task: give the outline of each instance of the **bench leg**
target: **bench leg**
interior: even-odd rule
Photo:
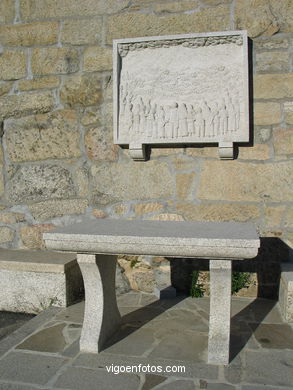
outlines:
[[[115,286],[116,260],[118,256],[106,255],[82,254],[77,254],[77,260],[81,270],[84,282],[85,290],[85,310],[84,319],[80,342],[80,350],[84,352],[95,353],[100,352],[106,340],[118,329],[121,319],[121,317],[117,306]]]
[[[209,330],[208,353],[208,363],[224,365],[229,363],[230,326],[231,316],[231,260],[210,260],[210,311]]]

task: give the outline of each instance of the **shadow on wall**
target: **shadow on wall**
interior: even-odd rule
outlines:
[[[281,262],[285,262],[289,261],[290,247],[284,243],[281,239],[273,237],[261,238],[261,245],[259,251],[258,256],[252,259],[233,261],[233,271],[255,273],[257,276],[257,284],[258,288],[257,293],[257,298],[278,299],[278,294],[281,270]],[[172,284],[178,292],[189,294],[191,283],[192,271],[209,271],[209,265],[207,259],[192,259],[188,258],[182,259],[177,259],[169,258],[171,270],[171,278]]]

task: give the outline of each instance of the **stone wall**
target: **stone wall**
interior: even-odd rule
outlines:
[[[0,172],[0,243],[2,247],[43,249],[42,232],[77,221],[85,214],[95,217],[208,221],[254,221],[263,239],[258,262],[245,262],[241,268],[256,273],[258,282],[258,294],[269,297],[274,296],[279,276],[279,260],[286,261],[290,244],[293,240],[292,204],[293,106],[293,0],[184,0],[180,1],[162,0],[1,0],[0,5],[0,114],[1,127]],[[217,147],[152,148],[149,161],[140,163],[131,161],[127,151],[112,144],[112,60],[111,43],[114,38],[228,30],[247,29],[252,42],[253,90],[253,143],[239,147],[237,161],[219,161]],[[133,286],[148,291],[168,266],[168,259],[121,259]],[[181,266],[172,261],[173,281],[175,285],[182,276],[178,270]],[[188,277],[193,267],[202,267],[186,259],[184,271]]]

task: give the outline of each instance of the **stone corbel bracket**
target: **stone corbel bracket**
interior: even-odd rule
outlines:
[[[220,160],[234,160],[234,143],[249,143],[249,89],[248,40],[246,31],[225,31],[220,32],[122,39],[113,40],[113,107],[114,143],[124,147],[129,145],[129,156],[136,161],[146,161],[146,145],[176,147],[183,145],[218,144]]]

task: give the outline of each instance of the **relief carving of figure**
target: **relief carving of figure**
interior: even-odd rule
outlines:
[[[195,134],[195,128],[194,124],[195,118],[195,112],[192,104],[187,104],[187,121],[188,135],[191,136]]]
[[[132,130],[134,134],[139,134],[140,125],[140,121],[141,109],[140,104],[137,102],[136,101],[133,105],[132,111],[133,115],[133,128]]]
[[[170,125],[170,134],[171,138],[177,138],[178,136],[178,124],[179,126],[178,119],[178,105],[175,101],[174,103],[170,104],[170,117],[169,121]]]
[[[208,106],[206,101],[204,101],[203,104],[201,104],[202,113],[203,117],[203,137],[211,136],[210,135],[210,119],[211,115],[209,106]]]
[[[220,133],[221,135],[225,135],[227,133],[228,125],[228,114],[226,108],[225,102],[223,98],[219,109],[220,125]]]
[[[197,137],[202,137],[204,133],[204,120],[202,110],[200,106],[195,106],[195,119],[196,117],[195,126],[195,132]]]
[[[165,136],[165,112],[163,106],[160,106],[158,112],[157,116],[158,126],[158,137],[160,138],[164,138]]]
[[[178,130],[179,136],[185,137],[188,136],[187,117],[187,109],[185,104],[184,103],[180,103],[179,105],[178,112],[179,126]]]
[[[215,136],[215,135],[219,134],[219,113],[218,104],[217,102],[213,102],[215,103],[211,104],[211,136]]]

